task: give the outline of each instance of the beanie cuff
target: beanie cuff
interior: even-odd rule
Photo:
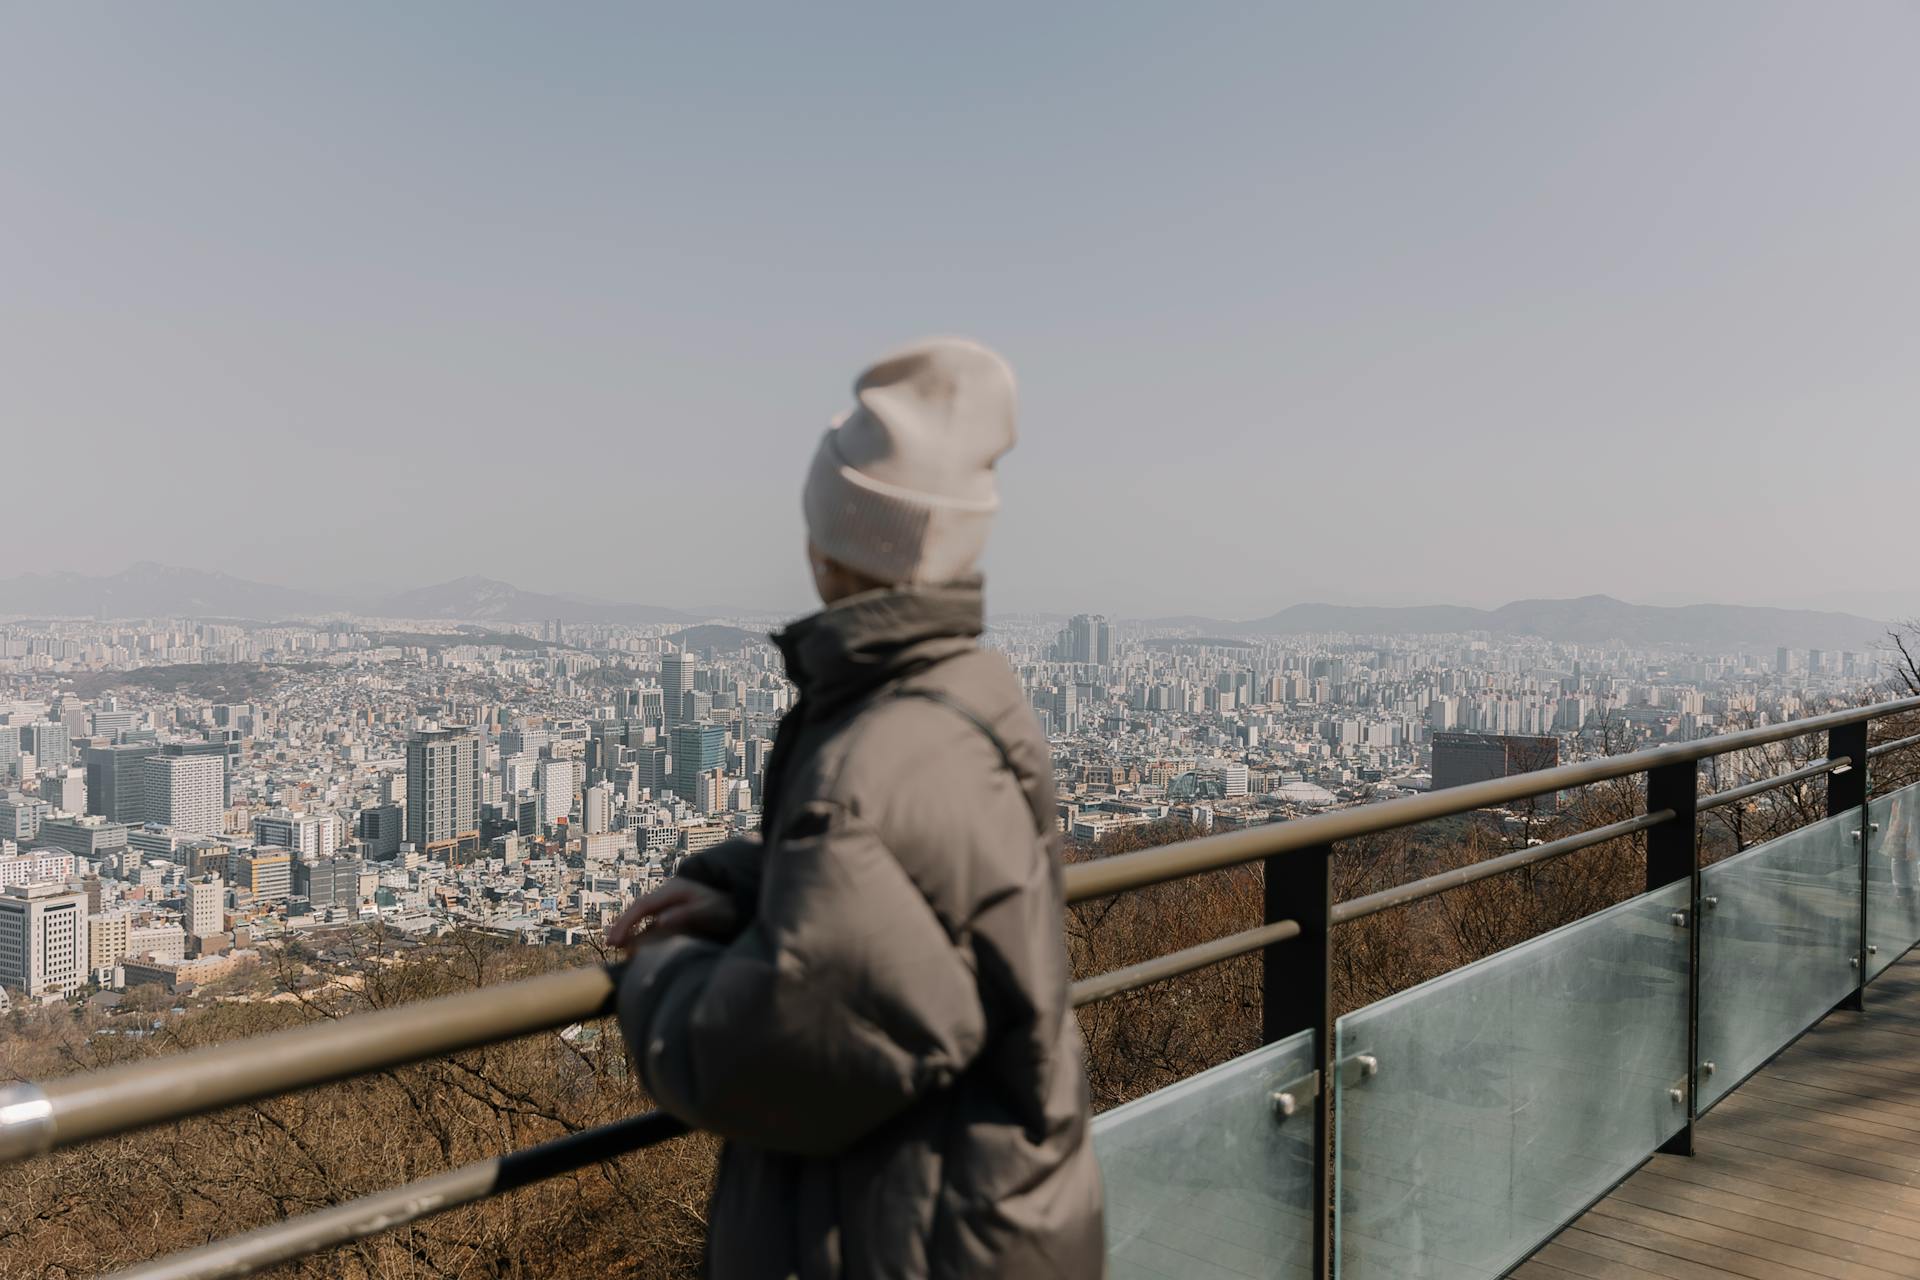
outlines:
[[[881,482],[842,462],[831,428],[825,433],[816,452],[804,490],[803,505],[810,536],[821,553],[854,570],[883,583],[937,583],[955,580],[971,573],[985,546],[998,499],[970,500],[921,493]]]

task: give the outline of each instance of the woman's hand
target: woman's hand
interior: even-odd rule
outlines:
[[[730,896],[696,881],[674,877],[657,889],[640,897],[607,929],[606,940],[611,947],[636,946],[682,934],[716,937],[727,937],[737,928],[737,912]]]

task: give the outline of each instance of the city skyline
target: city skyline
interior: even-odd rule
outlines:
[[[1920,92],[1904,61],[1920,22],[1910,7],[1719,3],[1620,10],[1502,5],[1213,11],[977,9],[968,24],[870,6],[732,15],[583,8],[568,22],[502,5],[360,17],[354,10],[16,8],[0,43],[2,354],[8,433],[18,562],[108,574],[141,555],[329,591],[446,581],[473,572],[546,591],[798,613],[808,605],[798,490],[806,458],[864,361],[922,333],[962,330],[1005,350],[1022,380],[1022,440],[1001,468],[1005,505],[986,562],[997,609],[1254,616],[1296,601],[1496,604],[1533,595],[1837,606],[1888,618],[1920,611],[1898,555],[1906,521],[1875,480],[1915,461],[1919,174],[1898,161]],[[1842,503],[1851,517],[1847,553],[1835,555],[1816,513]]]

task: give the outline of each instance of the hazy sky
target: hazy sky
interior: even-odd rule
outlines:
[[[1005,350],[1023,382],[1022,442],[1003,464],[1003,513],[988,566],[994,607],[1253,616],[1299,600],[1477,603],[1602,591],[1643,602],[1787,603],[1919,614],[1920,314],[1920,6],[1888,1],[1446,4],[137,5],[0,3],[0,463],[8,519],[0,570],[115,571],[142,557],[320,589],[487,574],[535,588],[667,604],[796,608],[807,602],[797,492],[805,461],[860,365],[902,339],[963,331]]]

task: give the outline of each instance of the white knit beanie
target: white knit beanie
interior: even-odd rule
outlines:
[[[856,408],[826,432],[815,455],[804,489],[803,506],[812,542],[825,556],[885,583],[942,583],[970,574],[984,547],[998,501],[993,466],[1015,443],[1015,393],[1012,372],[1004,360],[980,343],[945,337],[917,343],[874,364],[855,381]]]

